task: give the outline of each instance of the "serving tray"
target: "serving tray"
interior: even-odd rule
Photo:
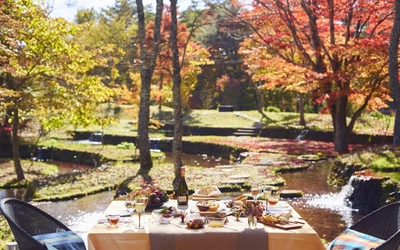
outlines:
[[[301,222],[289,221],[286,223],[273,223],[267,222],[260,220],[257,221],[261,223],[263,223],[262,224],[278,228],[287,230],[291,229],[295,229],[300,228],[302,227],[304,223]]]
[[[192,200],[196,201],[209,200],[221,200],[222,196],[223,195],[215,195],[211,196],[205,195],[197,195],[193,194],[192,196]]]

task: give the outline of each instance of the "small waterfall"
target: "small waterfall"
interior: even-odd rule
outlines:
[[[358,177],[354,176],[356,175],[352,175],[349,180],[348,182],[337,195],[337,197],[336,199],[343,201],[347,206],[351,207],[351,203],[348,199],[351,195],[353,193],[354,189],[352,185],[353,180]]]
[[[331,193],[320,195],[315,195],[308,198],[306,203],[309,206],[325,209],[328,209],[336,212],[341,215],[347,226],[351,226],[354,222],[353,221],[352,213],[358,211],[351,208],[350,202],[348,198],[352,193],[354,189],[351,184],[356,176],[352,175],[347,184],[343,187],[339,193]]]

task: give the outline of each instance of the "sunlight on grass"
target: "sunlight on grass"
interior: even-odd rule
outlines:
[[[253,127],[255,123],[261,121],[262,116],[257,110],[244,111],[220,112],[216,109],[210,110],[191,110],[183,113],[183,120],[184,124],[190,126],[209,127],[232,128],[238,128]],[[106,127],[95,126],[93,125],[85,128],[68,126],[62,130],[58,131],[51,131],[50,136],[67,139],[65,131],[90,131],[94,132],[99,131],[105,134],[132,136],[137,136],[138,108],[131,105],[125,105],[115,106],[114,104],[107,115],[109,117],[113,117],[115,122]],[[320,131],[333,131],[331,114],[317,114],[305,113],[306,127],[299,125],[300,114],[292,112],[265,112],[268,118],[267,122],[264,118],[262,121],[265,128],[274,127],[303,129],[305,128]],[[389,135],[393,133],[394,117],[374,112],[369,115],[365,112],[357,121],[354,128],[354,132],[360,134],[370,134]],[[163,106],[161,111],[164,115],[160,122],[163,124],[173,124],[173,109],[168,107]],[[157,120],[161,117],[158,106],[151,106],[150,111],[150,119]],[[160,137],[164,137],[163,133],[157,133],[157,130],[152,130],[153,136]],[[102,107],[103,111],[108,109]],[[351,119],[348,118],[348,124]]]

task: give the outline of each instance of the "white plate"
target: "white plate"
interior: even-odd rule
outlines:
[[[131,221],[130,217],[121,217],[119,221],[119,223],[130,223]],[[102,219],[101,217],[98,221],[98,223],[108,223],[108,222],[107,218],[102,217]]]
[[[106,211],[106,214],[117,214],[121,216],[119,217],[129,217],[130,215],[129,211],[125,210],[114,210],[110,211]]]
[[[289,206],[270,206],[266,208],[269,213],[275,214],[279,214],[286,213],[292,210],[293,209]]]
[[[268,206],[267,209],[270,210],[290,210],[292,209],[291,206],[287,205],[277,205],[273,206]]]

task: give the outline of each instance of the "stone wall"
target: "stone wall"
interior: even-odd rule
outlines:
[[[368,177],[363,176],[361,177],[357,177],[353,178],[351,184],[353,191],[348,198],[352,208],[358,210],[360,214],[367,214],[379,208],[385,203],[383,191],[381,184],[380,178]]]

